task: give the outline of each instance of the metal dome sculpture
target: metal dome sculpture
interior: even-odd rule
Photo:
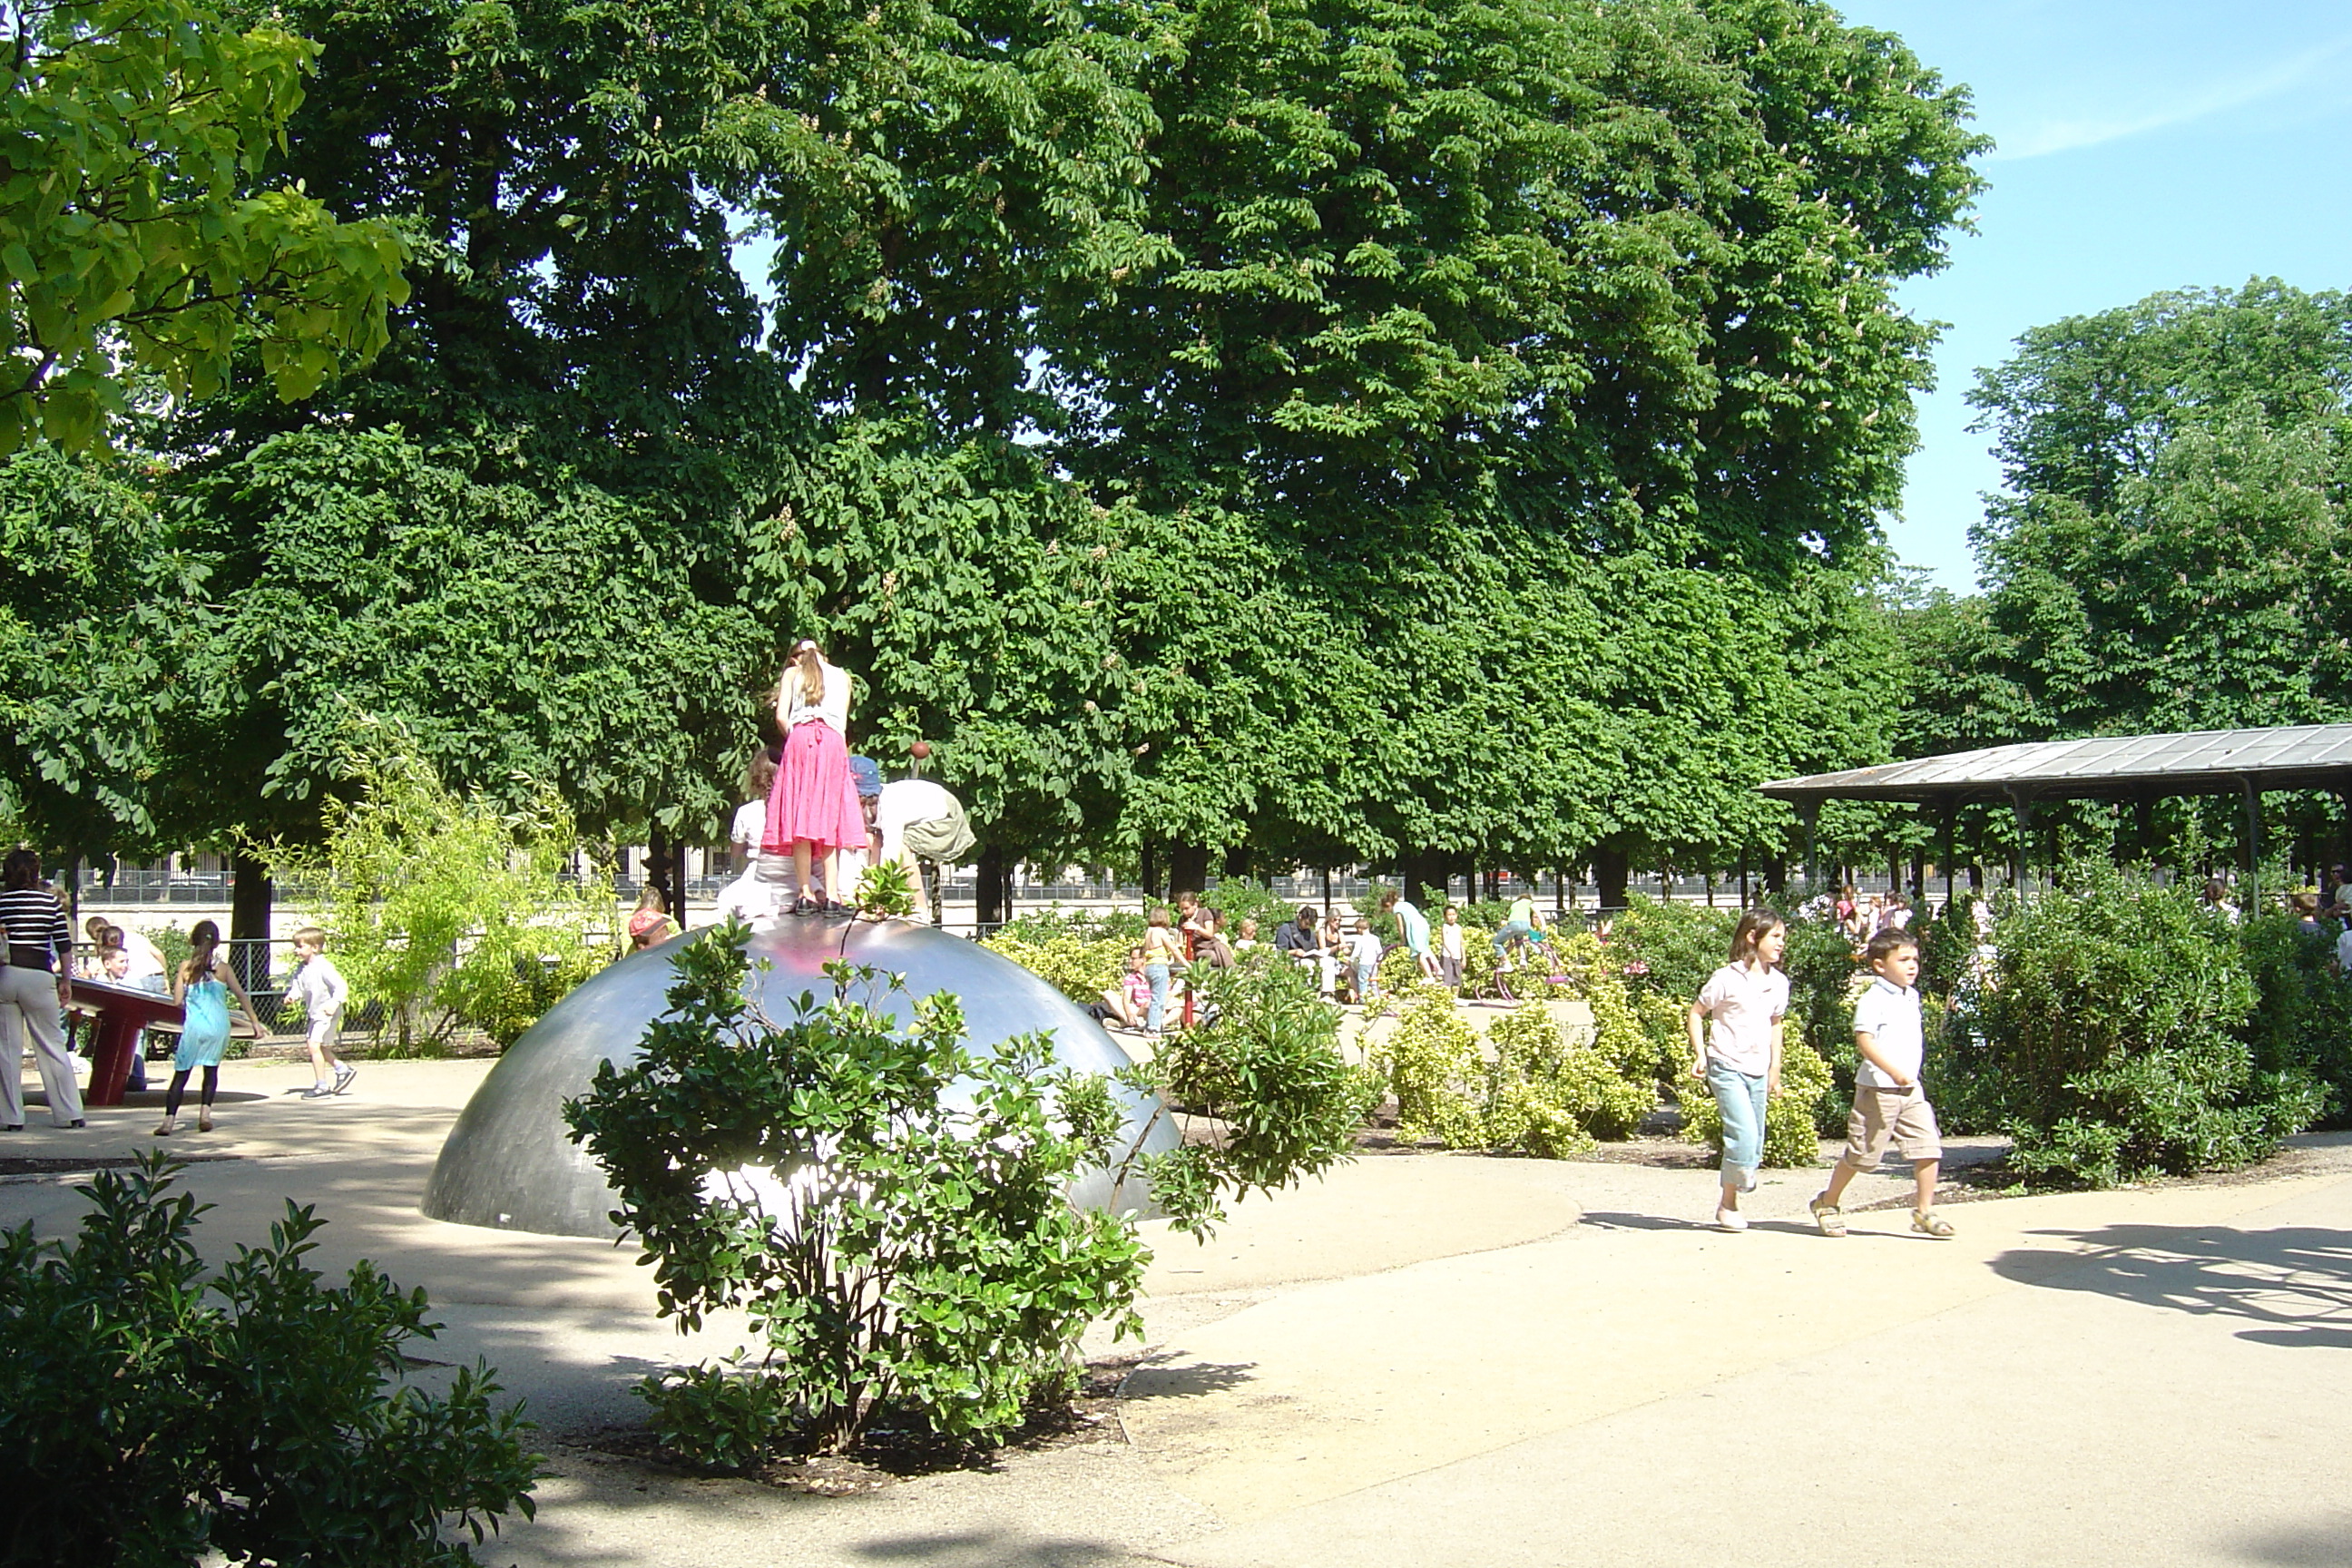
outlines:
[[[654,949],[625,957],[579,985],[514,1042],[476,1090],[446,1138],[419,1205],[427,1217],[488,1227],[609,1238],[617,1234],[609,1215],[618,1201],[599,1165],[569,1137],[562,1105],[587,1089],[599,1061],[635,1060],[646,1026],[664,1012],[673,976],[668,955],[697,934],[690,932]],[[916,997],[945,991],[959,996],[971,1046],[982,1050],[1023,1032],[1051,1031],[1056,1066],[1087,1072],[1111,1072],[1129,1059],[1097,1023],[1041,978],[992,951],[925,924],[788,917],[753,933],[745,951],[756,963],[746,983],[752,999],[781,1018],[803,992],[831,993],[821,966],[836,959],[902,974],[906,989],[877,1003],[905,1021]],[[1171,1118],[1151,1121],[1152,1101],[1127,1089],[1114,1088],[1128,1106],[1127,1146],[1148,1129],[1147,1152],[1173,1150],[1181,1138]],[[1138,1182],[1114,1194],[1108,1172],[1097,1170],[1076,1184],[1072,1200],[1087,1207],[1150,1208]]]

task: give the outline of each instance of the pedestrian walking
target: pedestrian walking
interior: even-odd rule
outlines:
[[[1739,1211],[1739,1195],[1754,1189],[1762,1157],[1769,1100],[1779,1094],[1782,1055],[1782,1026],[1790,997],[1789,978],[1777,968],[1787,942],[1781,918],[1768,910],[1744,911],[1734,930],[1727,963],[1709,977],[1686,1014],[1686,1029],[1693,1054],[1690,1077],[1706,1083],[1721,1111],[1723,1144],[1717,1225],[1728,1231],[1744,1231],[1748,1222]]]
[[[297,966],[286,996],[302,1006],[306,1021],[307,1045],[314,1074],[314,1083],[304,1098],[321,1099],[346,1092],[357,1076],[356,1069],[339,1058],[340,1029],[350,990],[344,977],[324,952],[328,933],[314,925],[298,930],[293,938]]]
[[[1914,1232],[1941,1239],[1951,1239],[1956,1229],[1934,1210],[1941,1150],[1937,1119],[1919,1079],[1924,1058],[1924,1030],[1917,990],[1918,942],[1907,930],[1887,929],[1874,935],[1866,952],[1875,977],[1855,1005],[1853,1023],[1859,1061],[1845,1147],[1824,1189],[1808,1205],[1822,1235],[1842,1237],[1847,1230],[1839,1202],[1854,1176],[1875,1168],[1889,1140],[1915,1169]]]
[[[154,1130],[157,1137],[173,1135],[190,1075],[200,1068],[203,1074],[197,1131],[211,1131],[220,1067],[231,1032],[229,1003],[232,996],[258,1032],[258,1020],[248,996],[221,949],[218,926],[209,919],[197,922],[190,933],[191,952],[176,974],[173,995],[184,1006],[184,1019],[162,1123]]]
[[[21,1131],[25,1121],[22,1085],[22,1057],[29,1037],[54,1126],[71,1128],[85,1126],[79,1089],[66,1042],[63,1009],[71,991],[72,931],[62,904],[44,881],[37,853],[20,847],[0,859],[0,927],[5,931],[7,963],[0,973],[0,1131]]]

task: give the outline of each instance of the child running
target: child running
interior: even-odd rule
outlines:
[[[1939,1239],[1952,1238],[1956,1230],[1934,1208],[1940,1158],[1939,1133],[1935,1115],[1919,1081],[1924,1052],[1920,1002],[1914,985],[1918,971],[1917,939],[1901,927],[1889,927],[1872,936],[1865,953],[1876,975],[1854,1006],[1853,1029],[1860,1057],[1847,1142],[1823,1192],[1811,1201],[1809,1207],[1822,1235],[1842,1237],[1847,1230],[1838,1202],[1854,1175],[1874,1168],[1890,1136],[1902,1155],[1913,1163],[1916,1188],[1913,1231]]]
[[[191,952],[175,976],[173,997],[184,1005],[184,1019],[180,1044],[173,1059],[174,1071],[167,1093],[164,1116],[154,1135],[173,1136],[190,1073],[200,1067],[204,1072],[197,1131],[212,1131],[212,1108],[216,1099],[219,1066],[231,1031],[227,1001],[232,993],[248,1018],[257,1023],[249,999],[228,962],[219,954],[220,934],[215,921],[200,920],[190,932]]]
[[[1694,1057],[1690,1075],[1707,1083],[1721,1112],[1723,1147],[1717,1225],[1726,1231],[1745,1231],[1748,1224],[1738,1206],[1741,1194],[1754,1189],[1764,1146],[1768,1100],[1779,1094],[1782,1055],[1782,1023],[1790,995],[1788,977],[1777,968],[1787,941],[1782,920],[1767,910],[1744,911],[1735,928],[1727,963],[1710,977],[1687,1012],[1686,1028]]]
[[[356,1078],[356,1069],[338,1057],[341,1019],[348,998],[348,985],[337,968],[323,953],[327,932],[319,927],[307,927],[296,931],[293,940],[298,966],[288,990],[288,999],[301,1004],[307,1022],[308,1043],[315,1080],[303,1098],[324,1099],[346,1091]]]

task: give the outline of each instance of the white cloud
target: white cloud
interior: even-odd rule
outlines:
[[[2046,118],[2021,132],[2000,135],[1995,158],[2004,161],[2024,160],[2092,147],[2188,122],[2267,100],[2304,85],[2352,47],[2352,35],[2297,53],[2263,69],[2231,77],[2205,89],[2168,99],[2163,104],[2119,113]]]

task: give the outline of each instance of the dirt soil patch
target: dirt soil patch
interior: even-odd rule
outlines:
[[[1128,1440],[1118,1416],[1118,1390],[1145,1353],[1139,1352],[1088,1362],[1076,1396],[1035,1410],[999,1445],[990,1446],[938,1436],[915,1418],[886,1411],[875,1416],[854,1448],[837,1456],[805,1452],[782,1454],[740,1475],[789,1491],[832,1497],[871,1492],[908,1479],[953,1470],[999,1469],[1008,1456],[1094,1444],[1124,1444]],[[673,1473],[701,1477],[730,1473],[699,1466],[667,1449],[649,1429],[615,1426],[583,1435],[575,1443],[581,1448]]]

